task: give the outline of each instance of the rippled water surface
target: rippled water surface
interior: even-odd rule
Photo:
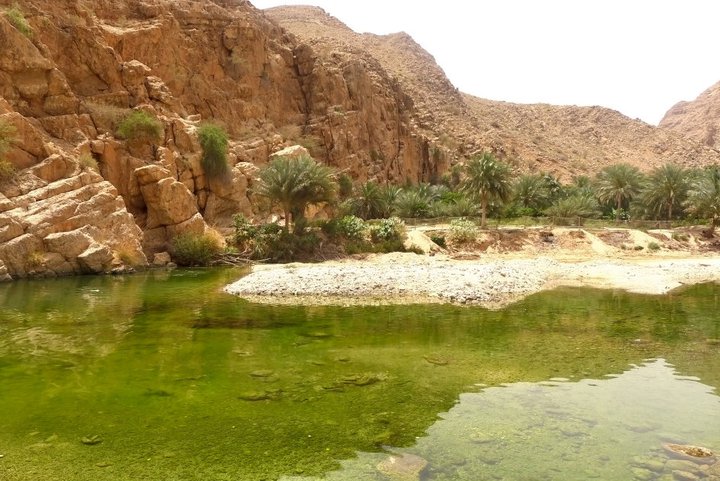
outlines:
[[[13,283],[0,286],[0,479],[9,481],[240,480],[499,480],[667,480],[680,470],[709,478],[707,468],[670,459],[662,447],[665,442],[700,445],[720,452],[720,287],[701,285],[663,297],[638,296],[615,291],[564,289],[536,295],[499,312],[455,306],[311,307],[259,306],[222,293],[221,287],[242,274],[235,270],[183,270],[122,277],[90,277]]]

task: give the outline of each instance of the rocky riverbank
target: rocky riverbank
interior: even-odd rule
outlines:
[[[620,260],[598,259],[582,262],[564,262],[550,258],[520,258],[472,260],[454,260],[442,255],[428,256],[395,253],[374,256],[361,260],[336,261],[319,264],[291,264],[267,266],[255,266],[250,274],[226,287],[226,291],[256,302],[283,304],[344,304],[443,303],[473,304],[491,308],[500,308],[536,292],[560,286],[580,286],[622,289],[637,293],[662,294],[686,284],[720,281],[720,259],[708,257],[681,259],[624,259]]]

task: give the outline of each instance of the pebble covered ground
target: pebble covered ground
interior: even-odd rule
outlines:
[[[358,299],[417,300],[460,303],[489,303],[538,291],[547,282],[544,275],[554,261],[546,260],[513,260],[489,263],[428,261],[429,258],[417,256],[417,262],[391,261],[401,256],[392,256],[382,262],[315,264],[290,264],[278,269],[263,269],[257,270],[228,287],[226,291],[242,296],[269,296],[275,298],[330,298],[345,297]]]
[[[501,307],[535,292],[560,285],[620,288],[636,292],[661,294],[684,284],[720,280],[720,259],[667,260],[648,262],[601,260],[573,263],[566,263],[547,258],[465,261],[451,260],[442,256],[420,256],[412,254],[386,254],[369,259],[315,264],[291,264],[268,266],[255,266],[250,274],[226,287],[226,291],[257,302],[303,304],[373,304],[415,302],[435,302],[465,304],[477,304],[492,308]]]

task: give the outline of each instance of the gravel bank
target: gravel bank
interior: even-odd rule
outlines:
[[[360,261],[355,260],[317,264],[290,264],[270,266],[255,266],[250,274],[225,288],[227,292],[258,302],[280,304],[379,304],[429,302],[475,304],[490,308],[499,308],[533,293],[559,286],[585,286],[605,288],[618,288],[641,293],[662,294],[682,285],[701,282],[720,281],[720,259],[707,258],[648,261],[628,261],[597,260],[578,263],[565,263],[549,258],[458,261],[439,256],[430,257],[411,254],[387,254]]]

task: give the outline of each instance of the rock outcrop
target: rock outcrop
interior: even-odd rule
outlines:
[[[710,148],[720,151],[720,102],[720,81],[703,92],[693,101],[680,101],[670,109],[659,123],[660,127],[677,132]]]

